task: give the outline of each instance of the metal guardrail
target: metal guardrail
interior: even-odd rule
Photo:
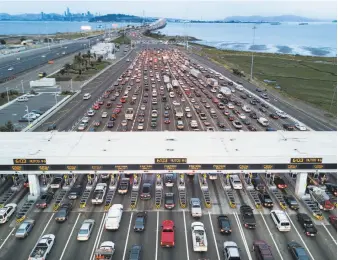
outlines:
[[[17,213],[16,216],[17,219],[16,220],[17,223],[21,223],[26,217],[28,212],[31,210],[35,203],[35,201],[31,201],[27,200],[20,209]]]
[[[200,186],[203,196],[206,209],[207,208],[211,208],[212,206],[210,195],[210,194],[207,181],[207,176],[206,174],[200,175],[202,174],[198,174]]]
[[[135,209],[137,204],[139,194],[140,184],[141,182],[137,174],[134,174],[134,176],[132,188],[130,203],[130,207],[133,209]]]
[[[157,174],[156,178],[155,195],[155,205],[156,209],[159,209],[161,207],[163,195],[163,181],[160,174]]]
[[[119,179],[120,176],[118,175],[114,175],[114,173],[111,177],[111,179],[108,192],[107,193],[105,201],[105,205],[104,210],[107,211],[109,210],[112,204],[113,199],[117,188],[117,186]]]
[[[2,208],[7,204],[8,204],[11,199],[15,196],[16,193],[17,195],[17,191],[14,191],[10,189],[0,198],[0,208]]]
[[[324,218],[321,211],[318,206],[317,203],[312,200],[310,195],[309,194],[305,194],[307,195],[302,196],[302,199],[304,203],[307,208],[311,213],[313,217],[314,217],[318,220],[323,220]]]
[[[230,207],[232,208],[236,208],[237,205],[234,193],[229,181],[229,174],[220,174],[220,178],[222,186],[224,190],[226,196],[229,202]]]
[[[187,200],[186,189],[184,177],[186,176],[184,174],[180,174],[178,180],[178,185],[179,199],[179,203],[181,208],[186,208],[187,204]]]

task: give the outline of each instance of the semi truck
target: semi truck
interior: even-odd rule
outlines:
[[[193,251],[196,252],[206,252],[207,250],[207,239],[205,230],[204,225],[202,222],[193,222],[191,225],[192,239],[193,247]]]
[[[33,249],[29,256],[29,260],[36,260],[47,259],[47,257],[49,254],[54,244],[55,240],[55,235],[51,234],[48,234],[41,237]]]
[[[191,69],[190,72],[190,74],[194,77],[198,79],[201,79],[202,78],[202,74],[199,70],[195,69]]]
[[[212,78],[208,78],[207,80],[207,84],[212,87],[214,87],[212,88],[218,87],[218,81],[217,80]]]
[[[98,183],[95,188],[92,200],[92,204],[94,204],[99,205],[97,204],[102,204],[106,193],[107,185],[106,183]]]
[[[125,113],[125,119],[128,120],[133,120],[134,116],[134,109],[132,108],[127,108],[126,112]]]
[[[167,85],[167,90],[168,92],[172,92],[173,91],[173,87],[169,82]]]
[[[223,96],[228,97],[226,96],[231,96],[231,90],[229,88],[225,87],[221,87],[219,91]]]

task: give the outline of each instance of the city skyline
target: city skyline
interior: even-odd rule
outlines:
[[[147,17],[159,17],[208,20],[217,19],[223,19],[230,16],[247,16],[256,15],[265,16],[294,15],[317,19],[336,19],[336,11],[337,4],[333,1],[315,1],[306,2],[301,0],[295,1],[286,1],[292,3],[286,6],[284,1],[273,0],[269,1],[195,1],[197,2],[187,1],[179,2],[174,0],[170,2],[166,1],[127,1],[123,2],[117,1],[102,1],[98,2],[86,1],[82,2],[74,1],[59,1],[57,2],[48,0],[43,2],[25,1],[16,1],[21,5],[13,5],[13,1],[3,1],[0,5],[1,13],[17,14],[30,13],[49,13],[66,14],[65,10],[69,9],[73,14],[80,14],[89,12],[93,14],[99,14],[103,15],[108,14],[119,13],[139,16],[143,16],[143,11]],[[36,5],[31,3],[39,3],[39,9],[35,8]],[[182,8],[177,8],[178,2]],[[260,7],[264,4],[264,8]]]

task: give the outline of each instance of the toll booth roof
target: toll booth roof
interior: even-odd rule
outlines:
[[[4,133],[0,134],[0,164],[13,164],[13,158],[42,159],[48,159],[47,164],[108,164],[154,164],[154,158],[187,158],[187,163],[191,164],[206,163],[289,163],[290,158],[323,158],[324,163],[337,163],[337,132],[296,131],[292,132],[281,131],[271,132],[120,132],[108,132],[88,132],[36,132]]]

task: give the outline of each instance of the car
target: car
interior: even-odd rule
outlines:
[[[142,247],[141,245],[132,245],[130,250],[129,251],[129,256],[128,260],[139,260],[141,259],[141,255]]]
[[[209,109],[211,106],[207,103],[204,104],[205,108]]]
[[[232,103],[228,103],[227,106],[229,109],[234,109],[235,108],[233,104]]]
[[[269,208],[273,208],[274,205],[272,200],[270,196],[267,192],[260,192],[259,191],[258,196],[263,206],[264,207]]]
[[[164,207],[167,209],[173,209],[175,206],[175,200],[174,193],[170,193],[172,192],[169,193],[165,193],[164,198]]]
[[[102,117],[103,118],[107,118],[108,117],[108,113],[106,112],[102,112],[101,118]]]
[[[25,219],[20,225],[15,234],[15,237],[18,238],[26,238],[32,230],[35,225],[35,220],[31,219]]]
[[[133,228],[135,232],[141,232],[145,230],[145,227],[147,219],[147,212],[143,211],[144,212],[138,212],[136,215],[134,226],[134,228]]]
[[[258,176],[254,178],[252,178],[251,182],[255,189],[256,190],[260,192],[265,192],[265,185],[261,179],[262,178],[259,178]]]
[[[299,209],[299,205],[297,201],[293,195],[284,195],[283,198],[286,203],[289,207],[290,209],[297,210]]]
[[[273,113],[272,112],[269,116],[271,117],[269,118],[275,119],[279,119],[279,116],[277,114]]]
[[[275,112],[279,117],[284,119],[288,117],[288,116],[285,112],[278,110],[275,111]]]
[[[78,126],[77,130],[78,128],[78,131],[83,131],[87,128],[88,124],[88,123],[81,122]]]
[[[246,119],[246,115],[242,113],[240,113],[239,112],[238,117],[243,120]]]
[[[265,107],[260,107],[259,110],[260,111],[263,113],[267,112],[267,109],[263,108]]]
[[[265,241],[261,240],[255,240],[253,243],[253,248],[254,254],[256,257],[256,259],[265,260],[265,259],[269,260],[273,260],[275,259],[273,256],[271,248]]]
[[[114,124],[113,121],[111,121],[107,122],[107,126],[106,124],[107,128],[113,128]]]
[[[52,124],[48,126],[47,131],[51,131],[56,130],[57,126],[54,124]]]
[[[152,110],[151,115],[151,117],[158,117],[158,113],[157,110]]]
[[[184,124],[182,120],[178,120],[177,123],[176,128],[179,130],[183,130],[184,128]]]
[[[171,220],[165,220],[162,222],[161,229],[161,236],[160,245],[163,247],[174,247],[175,245],[175,225],[173,221]]]
[[[261,106],[267,109],[270,107],[266,104],[264,103],[263,103],[262,102]],[[258,102],[259,104],[259,99],[255,102]]]
[[[102,100],[98,100],[97,104],[98,102],[98,105],[102,106],[104,103],[104,101]]]
[[[229,260],[240,260],[240,250],[235,242],[231,241],[227,241],[223,243],[223,251],[224,259]]]
[[[265,131],[277,131],[277,130],[271,127],[269,127],[265,129],[267,130]]]
[[[127,120],[122,120],[121,125],[123,126],[127,126],[128,122]]]
[[[248,125],[248,129],[251,131],[257,131],[256,127],[252,126],[253,125]]]
[[[222,110],[225,109],[225,105],[222,103],[220,103],[216,106],[218,106],[218,108]]]
[[[139,130],[143,130],[144,128],[144,123],[143,122],[139,122],[137,128]]]
[[[173,105],[176,106],[180,106],[180,103],[179,102],[175,100],[174,102],[173,100]]]
[[[191,112],[191,111],[190,107],[185,107],[185,112]]]
[[[74,200],[78,198],[82,195],[84,189],[84,185],[78,184],[74,185],[73,186],[70,190],[68,194],[68,199],[70,200]]]
[[[149,183],[143,183],[141,191],[140,198],[143,200],[147,200],[151,199],[151,184]]]
[[[253,119],[257,119],[258,117],[256,113],[254,112],[250,114],[250,117]]]
[[[68,218],[68,216],[72,208],[72,204],[70,203],[63,203],[55,214],[55,218],[56,222],[60,222],[58,223],[65,222]]]
[[[306,251],[298,242],[292,241],[287,244],[287,247],[292,256],[293,259],[296,260],[310,260],[310,258],[306,252]]]
[[[85,241],[89,240],[91,234],[94,228],[95,220],[93,219],[85,219],[82,224],[78,232],[77,236],[77,240],[80,241]]]
[[[242,129],[243,126],[242,125],[239,121],[235,120],[234,122],[233,120],[233,126],[237,129]]]
[[[202,98],[201,101],[201,103],[206,103],[208,101],[204,98]]]
[[[17,208],[17,204],[13,203],[10,203],[0,208],[0,224],[3,224],[9,221],[10,217],[13,215]]]
[[[287,131],[294,131],[295,129],[294,125],[290,124],[283,124],[283,128]]]
[[[315,236],[317,233],[318,232],[314,224],[309,216],[305,213],[298,213],[297,215],[297,219],[300,224],[304,230],[305,235],[310,236]]]
[[[90,116],[91,117],[95,115],[95,111],[91,109],[87,111],[87,116]]]
[[[231,223],[229,217],[226,215],[221,215],[217,217],[218,225],[221,233],[224,234],[231,234],[232,230],[231,227]]]
[[[54,197],[54,193],[52,192],[47,192],[45,193],[40,195],[40,198],[37,200],[36,205],[37,208],[43,209],[47,208],[50,203]]]
[[[326,191],[330,193],[334,196],[336,197],[337,195],[337,184],[333,183],[325,183]]]
[[[26,96],[20,96],[22,97],[18,97],[17,100],[19,102],[25,102],[29,100]]]
[[[240,211],[242,219],[244,226],[245,227],[251,229],[255,229],[256,227],[256,223],[255,216],[254,216],[252,208],[248,205],[244,204],[240,206]]]
[[[252,111],[250,107],[244,105],[243,107],[242,105],[242,110],[247,113],[250,113]]]
[[[295,126],[299,131],[307,131],[307,130],[306,126],[302,125],[298,123],[296,123]]]
[[[333,215],[330,215],[329,217],[329,221],[334,228],[337,229],[337,216]]]
[[[191,103],[195,103],[196,102],[194,98],[193,97],[190,101]]]
[[[283,178],[282,178],[279,176],[275,175],[274,178],[274,184],[278,187],[276,188],[282,189],[286,189],[287,187],[287,185]]]
[[[13,67],[9,67],[8,70],[9,71],[13,71],[15,69]]]

